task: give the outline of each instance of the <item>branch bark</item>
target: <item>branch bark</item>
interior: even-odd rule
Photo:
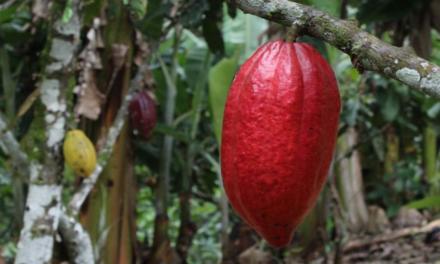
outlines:
[[[45,108],[45,124],[46,134],[45,155],[42,167],[32,166],[23,225],[18,245],[15,263],[19,264],[40,263],[50,263],[53,254],[54,234],[57,229],[61,212],[61,195],[62,191],[61,178],[63,167],[62,143],[65,132],[65,114],[66,108],[65,89],[68,85],[68,79],[72,73],[71,66],[74,61],[76,51],[79,45],[80,23],[78,14],[79,0],[74,0],[73,5],[73,13],[68,22],[64,22],[60,12],[64,7],[61,3],[53,4],[53,12],[54,16],[51,32],[51,38],[48,42],[47,53],[47,63],[44,70],[44,76],[40,84],[41,90],[41,100]]]
[[[273,0],[269,1],[261,0],[236,0],[237,7],[246,13],[250,13],[263,18],[288,26],[295,25],[302,29],[302,33],[306,34],[325,41],[351,56],[352,61],[355,67],[361,71],[365,70],[369,70],[377,72],[394,79],[398,80],[407,85],[434,97],[440,98],[440,67],[426,60],[419,57],[407,50],[395,47],[380,40],[374,36],[358,28],[357,23],[350,21],[340,20],[311,7],[286,0]]]
[[[127,93],[121,102],[121,104],[112,124],[107,133],[103,144],[98,153],[98,164],[93,174],[84,180],[79,188],[73,196],[69,203],[67,212],[69,217],[76,217],[79,213],[80,209],[95,185],[104,167],[106,167],[111,157],[119,135],[123,129],[128,113],[128,106],[135,92],[142,89],[143,87],[148,86],[150,81],[148,72],[150,71],[149,66],[149,57],[151,53],[151,49],[149,43],[143,43],[137,43],[140,47],[140,53],[137,57],[138,61],[142,62],[138,68],[134,78],[131,81]],[[72,250],[79,253],[84,250],[80,247],[84,247],[88,245],[84,244],[75,243],[76,238],[68,234],[67,240],[66,242],[72,246]],[[63,232],[67,231],[74,235],[72,228],[76,226],[69,225],[65,231],[59,230]],[[82,256],[76,254],[69,257],[73,260],[78,259]],[[74,263],[88,263],[79,261]],[[99,260],[99,255],[94,257]],[[99,254],[98,253],[95,249],[95,254]],[[74,243],[70,243],[72,239]]]
[[[128,106],[134,93],[139,90],[144,86],[144,80],[146,72],[149,70],[149,60],[145,59],[143,64],[139,68],[134,78],[131,82],[130,87],[119,109],[112,126],[109,130],[104,145],[99,151],[98,156],[99,160],[95,170],[90,176],[84,180],[78,190],[69,202],[68,211],[70,215],[77,216],[81,207],[97,181],[103,169],[106,165],[110,157],[113,150],[113,147],[125,123],[128,111]]]
[[[76,264],[95,263],[94,258],[92,243],[89,235],[79,222],[72,217],[63,212],[60,216],[59,230],[61,234],[62,239],[67,249],[70,262]]]
[[[7,156],[8,155],[11,159],[12,163],[16,169],[22,179],[27,179],[29,176],[30,162],[26,153],[21,150],[20,145],[16,139],[13,134],[8,128],[7,123],[4,118],[0,114],[0,146]]]

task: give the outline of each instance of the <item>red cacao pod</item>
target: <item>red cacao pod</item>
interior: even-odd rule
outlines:
[[[336,140],[340,108],[340,99],[337,83],[332,69],[322,56],[309,44],[275,41],[263,45],[244,63],[235,77],[228,94],[224,115],[221,152],[221,163],[224,188],[231,204],[236,212],[265,239],[274,247],[282,247],[289,244],[295,229],[315,203],[325,181],[331,160]]]
[[[150,95],[147,91],[142,90],[134,95],[129,105],[129,111],[131,124],[134,134],[139,136],[147,140],[151,135],[154,127],[155,127],[157,120],[156,104],[154,99]]]

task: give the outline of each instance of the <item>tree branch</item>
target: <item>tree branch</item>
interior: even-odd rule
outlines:
[[[286,0],[273,0],[269,1],[261,0],[236,0],[236,4],[242,11],[288,26],[295,25],[302,29],[302,33],[315,37],[331,44],[351,56],[354,66],[361,71],[364,70],[371,70],[400,81],[409,86],[434,97],[440,98],[440,67],[415,55],[409,51],[404,49],[395,47],[386,43],[358,28],[355,22],[336,19],[325,13],[305,5],[300,4]]]
[[[47,62],[40,85],[41,91],[41,100],[45,108],[45,122],[46,138],[44,164],[42,169],[36,166],[32,166],[29,185],[29,191],[27,199],[22,231],[21,231],[15,263],[19,264],[36,263],[50,263],[53,254],[54,234],[58,228],[59,219],[61,212],[61,195],[62,191],[61,178],[64,163],[61,148],[65,132],[65,116],[66,106],[65,91],[68,86],[68,79],[72,73],[71,67],[75,59],[75,53],[79,45],[80,21],[78,14],[79,0],[73,0],[73,13],[68,22],[64,22],[61,16],[64,5],[60,3],[54,3],[52,12],[57,17],[54,17],[49,40],[46,49],[48,53]]]
[[[8,130],[7,123],[4,118],[0,114],[0,146],[5,153],[11,158],[13,164],[20,176],[24,179],[28,178],[29,176],[30,163],[27,154],[21,150],[20,145],[10,130]]]
[[[71,263],[77,264],[90,263],[94,263],[94,257],[92,243],[87,231],[83,228],[81,224],[72,217],[66,214],[65,210],[60,216],[59,232],[60,231],[62,238],[67,250]]]
[[[100,174],[110,158],[115,143],[125,123],[127,115],[129,102],[130,102],[135,91],[140,90],[144,85],[144,80],[145,74],[149,69],[148,59],[145,59],[143,64],[139,68],[134,78],[131,82],[130,87],[124,99],[112,125],[108,132],[103,148],[101,148],[98,154],[98,163],[94,172],[89,177],[84,180],[79,188],[70,201],[68,209],[70,214],[73,216],[77,216],[82,205],[96,183]]]
[[[5,2],[1,4],[0,5],[0,11],[4,10],[12,6],[17,0],[9,0]]]
[[[79,188],[70,201],[67,213],[60,221],[70,221],[70,224],[65,225],[65,222],[61,222],[60,231],[66,235],[68,249],[75,253],[69,257],[75,263],[94,263],[86,261],[93,256],[92,244],[88,242],[80,243],[82,238],[90,240],[86,232],[77,229],[81,227],[79,223],[75,223],[74,219],[78,214],[84,202],[96,183],[103,169],[107,164],[113,151],[114,145],[125,123],[128,112],[128,107],[134,93],[149,84],[148,74],[149,68],[149,61],[148,57],[151,52],[148,43],[137,43],[141,46],[138,58],[142,63],[139,67],[135,76],[131,81],[130,86],[123,100],[116,116],[106,136],[103,146],[99,151],[98,156],[98,163],[94,172],[89,177],[84,180]],[[141,42],[141,38],[137,40]]]
[[[11,183],[13,187],[14,199],[16,215],[16,226],[21,227],[22,223],[25,205],[24,183],[29,179],[31,163],[26,153],[22,151],[19,143],[14,136],[12,132],[8,130],[7,123],[2,115],[0,115],[0,146],[5,154],[9,156],[13,166]]]

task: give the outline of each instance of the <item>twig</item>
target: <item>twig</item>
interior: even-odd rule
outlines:
[[[376,37],[364,31],[360,30],[355,22],[340,20],[314,8],[294,2],[286,0],[236,0],[237,7],[246,12],[287,26],[296,25],[302,28],[304,33],[322,40],[328,42],[342,51],[350,55],[354,66],[361,71],[368,70],[378,72],[384,75],[402,82],[413,88],[435,97],[440,98],[440,67],[426,60],[419,57],[407,50],[395,47],[380,40]]]
[[[210,163],[213,167],[217,175],[220,185],[221,191],[221,195],[219,201],[212,198],[216,205],[220,208],[221,214],[221,226],[220,233],[222,252],[225,256],[226,251],[227,251],[229,239],[228,238],[228,227],[230,222],[229,215],[229,210],[228,199],[224,190],[223,181],[221,177],[221,170],[219,162],[212,157],[208,152],[203,152],[202,154]]]
[[[346,252],[358,249],[372,245],[386,242],[401,238],[403,237],[415,235],[429,232],[435,228],[440,226],[440,220],[435,220],[422,227],[418,228],[408,228],[400,229],[392,233],[375,236],[371,238],[365,239],[359,239],[350,241],[345,244],[342,251]]]
[[[24,188],[25,182],[29,180],[30,168],[30,162],[26,153],[22,151],[18,142],[11,131],[7,129],[6,121],[4,119],[0,114],[0,146],[5,153],[5,154],[9,156],[13,165],[13,171],[12,178],[11,182],[13,187],[14,201],[16,210],[15,211],[15,215],[16,219],[15,224],[18,228],[21,228],[22,224],[23,217],[25,205],[25,197]]]
[[[218,200],[211,196],[207,194],[200,192],[193,191],[192,194],[195,197],[206,202],[212,203],[214,205],[220,207],[220,204]]]
[[[85,200],[98,180],[100,174],[110,158],[115,143],[124,125],[128,111],[128,106],[134,93],[143,87],[145,72],[149,70],[148,60],[144,60],[144,63],[139,67],[135,77],[131,82],[129,89],[111,126],[106,137],[106,140],[103,146],[99,151],[98,155],[99,159],[95,170],[89,177],[84,180],[79,188],[75,193],[69,203],[68,212],[73,216],[78,215],[79,211]]]
[[[7,9],[8,8],[14,4],[17,0],[10,0],[5,2],[1,4],[0,5],[0,11],[3,10]]]
[[[67,249],[68,255],[69,255],[70,263],[77,264],[89,264],[94,263],[94,257],[92,243],[89,235],[79,222],[74,218],[70,216],[63,209],[63,213],[60,216],[60,220],[59,229],[63,241]]]
[[[6,128],[8,128],[4,117],[0,115],[0,146],[5,153],[11,158],[12,162],[20,175],[23,179],[27,179],[29,177],[29,173],[30,163],[28,157],[26,153],[22,151],[18,142],[11,131]]]
[[[347,217],[345,213],[342,208],[342,204],[337,190],[335,184],[336,178],[334,174],[334,170],[335,162],[333,158],[328,174],[328,180],[327,182],[332,202],[331,207],[335,224],[335,233],[334,244],[335,248],[334,263],[340,263],[341,259],[341,243],[346,235],[346,227],[344,224]]]

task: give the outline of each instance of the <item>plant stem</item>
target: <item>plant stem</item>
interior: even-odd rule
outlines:
[[[155,196],[155,204],[156,218],[155,222],[152,260],[153,264],[156,260],[161,258],[159,249],[169,249],[168,222],[167,208],[168,202],[169,183],[173,145],[173,137],[169,135],[164,135],[160,164],[160,171]],[[161,66],[167,84],[164,117],[164,122],[166,126],[173,126],[177,91],[176,87],[177,83],[178,51],[182,29],[180,25],[176,25],[174,35],[174,40],[172,58],[172,64],[170,70],[170,72],[160,56],[157,57]]]
[[[181,257],[182,261],[186,263],[187,254],[192,242],[192,239],[196,231],[196,226],[191,220],[191,210],[190,203],[192,194],[191,190],[192,184],[192,174],[195,156],[197,152],[196,138],[200,120],[200,116],[202,108],[203,98],[204,98],[210,60],[210,53],[208,50],[199,71],[198,81],[195,88],[192,105],[192,112],[191,129],[189,132],[189,144],[186,153],[187,160],[186,161],[184,173],[182,175],[182,187],[180,195],[180,225],[178,238],[176,248],[178,253]]]

